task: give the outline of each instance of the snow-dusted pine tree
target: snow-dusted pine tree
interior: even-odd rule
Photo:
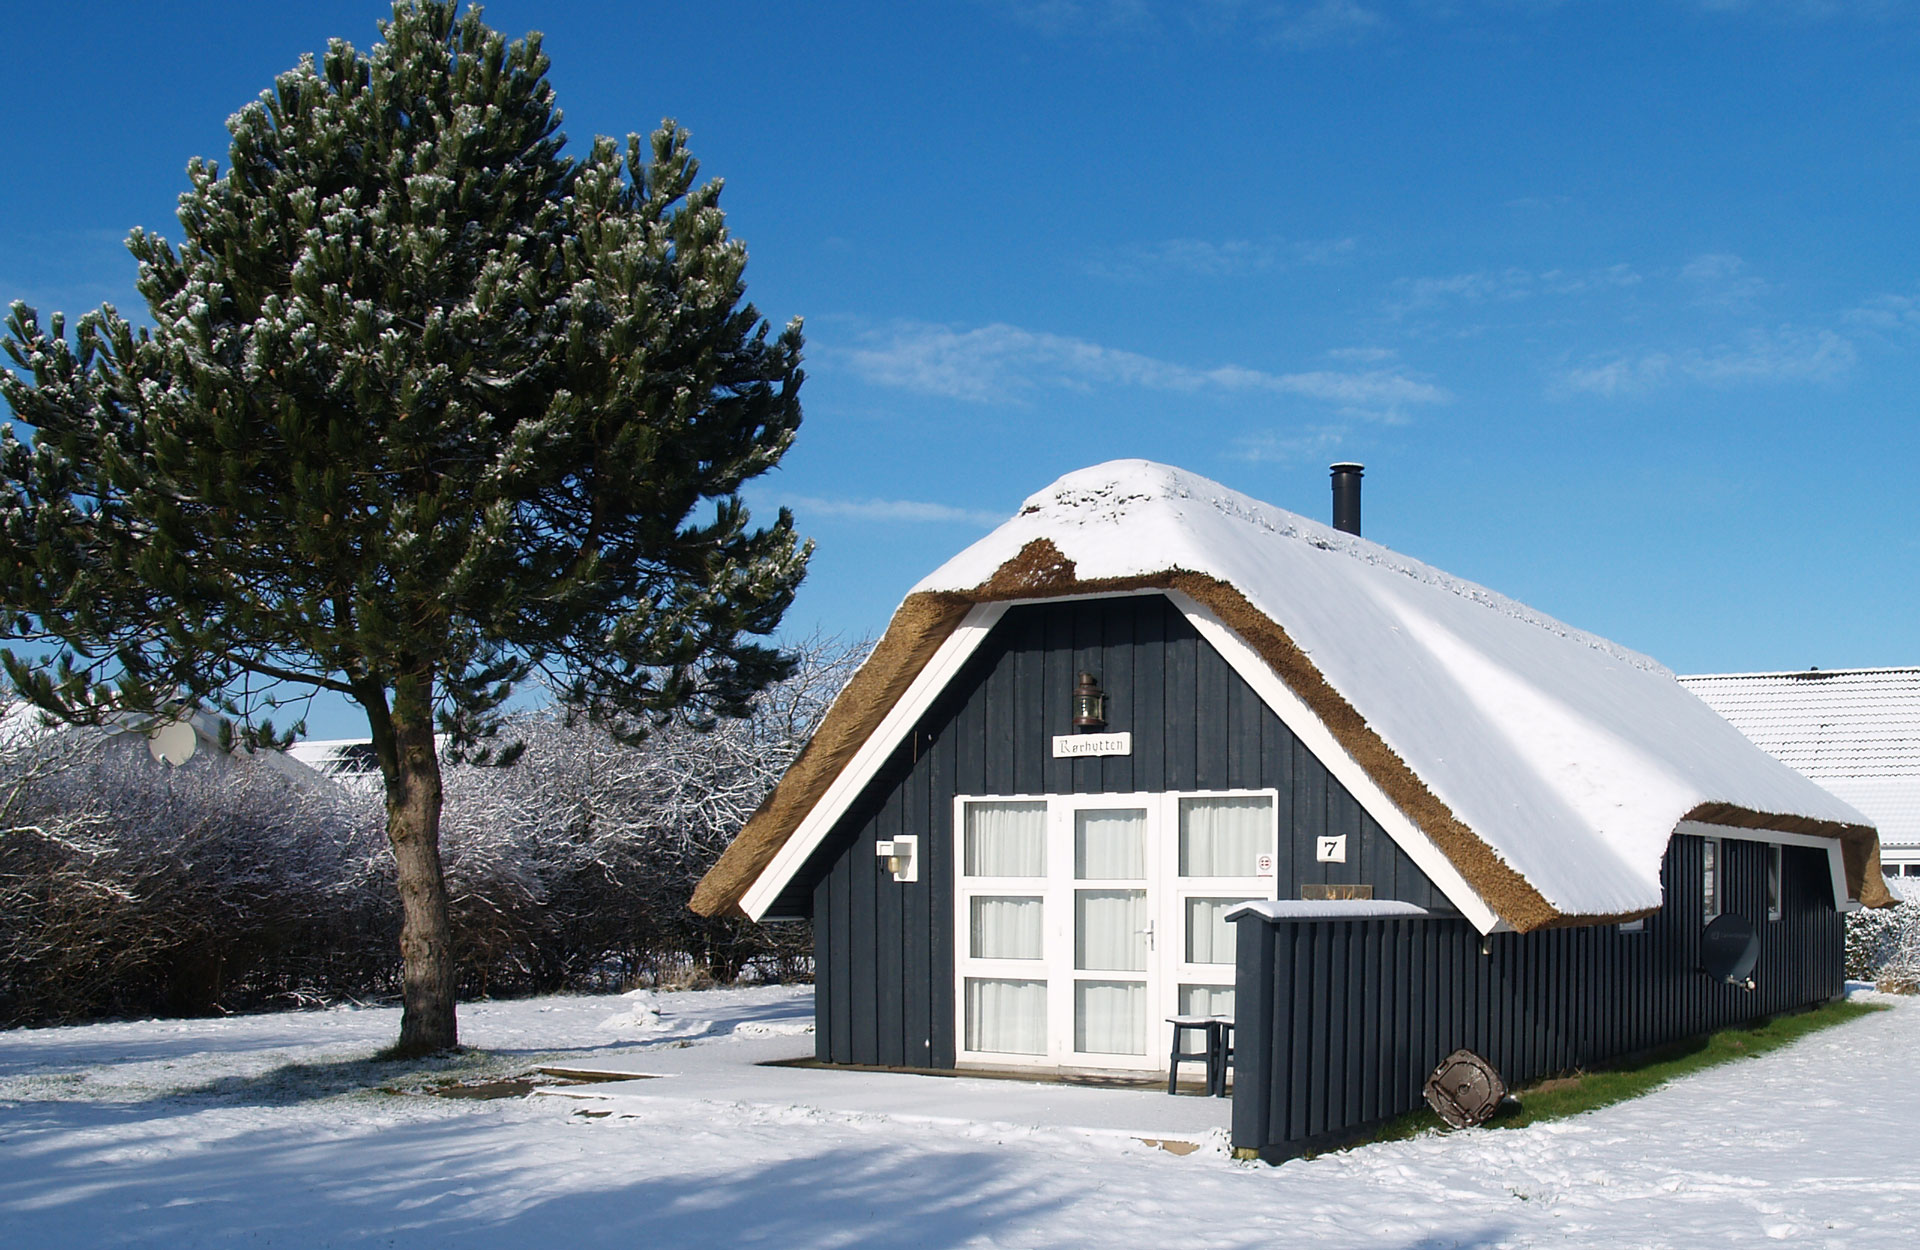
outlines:
[[[73,337],[16,302],[3,343],[18,372],[0,371],[0,392],[31,436],[0,439],[0,624],[11,637],[52,645],[4,656],[12,681],[38,705],[80,723],[130,709],[163,717],[185,706],[216,706],[246,725],[298,685],[338,692],[364,707],[381,765],[403,909],[404,1053],[454,1046],[453,959],[437,834],[443,794],[436,722],[460,753],[485,753],[511,690],[537,673],[575,703],[638,728],[650,717],[735,715],[791,661],[764,641],[790,602],[809,554],[787,515],[756,529],[738,499],[740,484],[778,463],[800,422],[800,326],[774,336],[743,294],[744,254],[674,124],[567,159],[538,36],[511,44],[451,0],[399,3],[369,53],[336,41],[231,119],[230,165],[190,164],[179,248],[137,229],[129,241],[154,326],[138,332],[109,305],[80,319]]]

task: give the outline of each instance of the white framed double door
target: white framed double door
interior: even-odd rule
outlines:
[[[1086,1070],[1165,1071],[1174,1014],[1232,1015],[1235,935],[1225,915],[1240,902],[1274,897],[1278,796],[1272,791],[963,797],[956,799],[955,912],[957,1059],[962,1065],[1059,1067]]]

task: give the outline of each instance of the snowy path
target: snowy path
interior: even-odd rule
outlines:
[[[8,1250],[60,1246],[323,1246],[602,1247],[1019,1246],[1686,1247],[1772,1244],[1893,1248],[1920,1240],[1920,1002],[1908,1002],[1773,1055],[1711,1071],[1643,1099],[1558,1125],[1427,1138],[1274,1167],[1236,1164],[1217,1148],[1179,1158],[1142,1145],[1055,1129],[928,1123],[783,1105],[636,1099],[606,1118],[585,1118],[568,1098],[476,1102],[349,1092],[367,1076],[359,1060],[394,1033],[394,1013],[372,1010],[0,1033],[0,1241]],[[666,997],[661,1024],[621,1024],[622,999],[550,999],[465,1009],[462,1026],[471,1042],[525,1061],[626,1055],[678,1039],[719,1048],[792,1028],[809,1013],[805,992],[771,989]]]

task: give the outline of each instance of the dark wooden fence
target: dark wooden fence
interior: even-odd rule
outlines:
[[[1276,1160],[1338,1143],[1421,1104],[1424,1082],[1442,1057],[1463,1046],[1491,1060],[1511,1086],[1835,997],[1842,991],[1843,928],[1832,903],[1823,852],[1787,847],[1781,918],[1766,920],[1763,847],[1759,843],[1727,841],[1728,910],[1754,919],[1762,939],[1754,991],[1718,982],[1699,970],[1700,902],[1699,838],[1676,838],[1666,866],[1667,906],[1633,933],[1608,925],[1494,936],[1484,941],[1464,920],[1439,918],[1239,919],[1233,1144]]]

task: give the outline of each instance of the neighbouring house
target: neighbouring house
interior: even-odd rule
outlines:
[[[1920,877],[1920,667],[1685,675],[1678,679],[1762,748],[1866,814],[1879,831],[1882,867],[1888,876]]]
[[[1158,463],[1119,460],[1065,476],[913,589],[802,755],[698,887],[696,911],[813,922],[819,1060],[904,1068],[1165,1074],[1175,1015],[1236,1017],[1234,1144],[1272,1158],[1299,1152],[1415,1106],[1429,1071],[1458,1046],[1482,1052],[1514,1082],[1840,993],[1843,909],[1887,901],[1874,829],[1858,811],[1757,748],[1652,660],[1387,549]],[[1703,973],[1702,925],[1723,912],[1751,921],[1758,960],[1742,987]],[[1359,467],[1336,466],[1336,517],[1357,531]]]
[[[339,739],[323,740],[309,739],[295,742],[286,751],[287,755],[355,792],[374,794],[382,792],[384,784],[376,751],[370,739]],[[437,735],[436,746],[441,741]]]

